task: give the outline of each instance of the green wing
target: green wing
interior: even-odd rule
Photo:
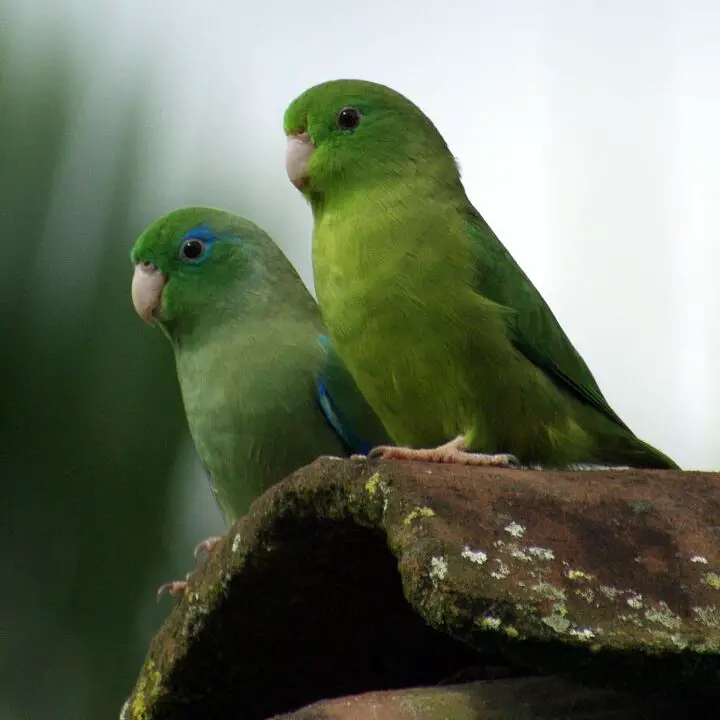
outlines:
[[[515,312],[509,316],[509,331],[514,344],[530,361],[545,372],[555,384],[589,404],[622,427],[629,429],[608,404],[589,369],[564,332],[547,304],[528,278],[477,211],[473,209],[469,212],[468,225],[477,257],[477,275],[476,288],[483,296]]]

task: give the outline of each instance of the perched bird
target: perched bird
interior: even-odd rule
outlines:
[[[228,524],[246,512],[251,502],[270,486],[319,456],[367,452],[372,444],[390,440],[325,336],[319,309],[290,262],[266,233],[250,221],[221,210],[204,207],[188,207],[171,212],[148,227],[135,244],[130,257],[135,266],[131,297],[137,312],[147,323],[159,325],[172,344],[180,387],[192,438]]]
[[[559,468],[583,463],[654,468],[675,468],[674,461],[636,437],[607,403],[588,367],[568,339],[547,304],[466,196],[454,158],[434,124],[411,101],[385,86],[360,80],[336,80],[311,87],[290,104],[283,119],[288,142],[286,160],[288,176],[310,203],[314,217],[313,261],[316,292],[330,338],[360,388],[398,447],[377,447],[374,454],[385,457],[491,465],[525,464]]]

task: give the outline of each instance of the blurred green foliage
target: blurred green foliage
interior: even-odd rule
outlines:
[[[129,248],[144,225],[167,208],[143,208],[149,215],[140,218],[132,201],[144,120],[142,87],[131,92],[131,100],[107,108],[111,131],[77,142],[77,116],[82,106],[82,75],[75,66],[70,44],[59,37],[35,51],[30,64],[27,55],[13,55],[4,41],[0,48],[0,212],[3,234],[0,270],[0,447],[2,586],[0,597],[0,718],[115,718],[132,686],[151,637],[172,603],[155,604],[153,587],[190,569],[192,544],[185,547],[186,566],[176,568],[163,541],[166,519],[172,503],[178,454],[187,437],[171,353],[160,333],[150,332],[134,314],[129,298]]]

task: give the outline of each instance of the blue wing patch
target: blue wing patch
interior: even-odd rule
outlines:
[[[354,432],[350,422],[330,393],[327,380],[321,373],[316,376],[316,395],[322,411],[330,425],[341,440],[349,453],[368,454],[373,447]],[[324,335],[318,335],[317,340],[326,353],[330,354],[332,346],[328,337]]]
[[[316,377],[316,388],[317,398],[324,415],[331,426],[350,453],[367,455],[371,451],[372,447],[358,435],[354,431],[346,416],[335,402],[332,397],[327,386],[326,380],[321,374]]]

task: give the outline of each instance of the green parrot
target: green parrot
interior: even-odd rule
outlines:
[[[132,301],[137,312],[147,323],[159,325],[173,346],[179,383],[192,437],[227,523],[246,513],[251,502],[270,486],[322,455],[346,456],[351,453],[366,453],[373,444],[390,441],[381,423],[369,407],[324,332],[319,308],[287,258],[264,231],[252,222],[225,211],[204,207],[190,207],[172,211],[149,226],[137,240],[130,255],[135,268],[132,284]],[[212,539],[198,546],[209,549]]]
[[[314,86],[295,99],[285,111],[284,127],[288,140],[286,163],[289,178],[309,202],[313,215],[313,265],[317,297],[332,343],[397,446],[376,448],[372,454],[379,457],[504,466],[516,464],[561,467],[589,464],[657,468],[677,468],[672,460],[637,437],[609,406],[591,373],[535,287],[467,198],[456,162],[434,124],[408,99],[383,85],[357,80],[337,80]]]

